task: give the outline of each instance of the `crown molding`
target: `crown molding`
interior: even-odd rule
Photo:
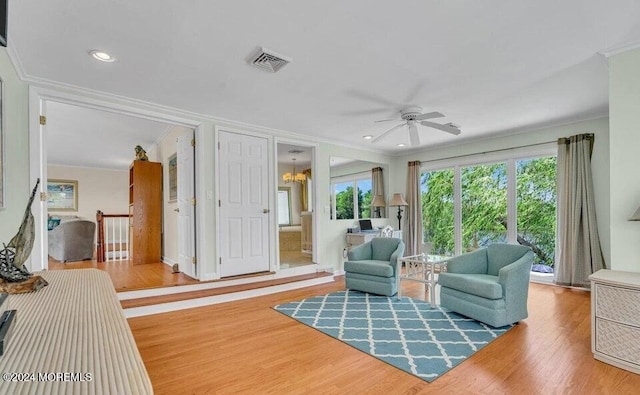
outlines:
[[[640,42],[631,42],[620,45],[615,46],[598,52],[598,53],[606,58],[623,53],[629,51],[640,48]]]
[[[28,77],[24,70],[23,65],[17,53],[14,49],[14,45],[9,37],[7,44],[6,50],[10,60],[20,80],[27,82]]]

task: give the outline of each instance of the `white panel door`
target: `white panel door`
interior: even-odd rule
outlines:
[[[220,276],[224,277],[266,271],[270,269],[269,238],[268,231],[269,227],[268,172],[268,142],[266,138],[221,131],[219,135],[219,162],[220,218],[219,223],[220,257]]]
[[[177,182],[178,224],[178,257],[180,270],[187,275],[196,278],[195,259],[195,199],[195,148],[192,143],[194,136],[193,130],[189,130],[180,135],[177,139]]]

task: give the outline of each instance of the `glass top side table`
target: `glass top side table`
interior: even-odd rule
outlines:
[[[432,308],[436,306],[435,295],[435,287],[436,283],[435,274],[442,272],[446,272],[447,261],[453,257],[449,256],[430,255],[422,254],[404,257],[397,259],[397,298],[401,299],[401,281],[405,280],[419,282],[425,284],[429,293],[429,301]],[[401,270],[403,262],[405,267],[404,274]]]

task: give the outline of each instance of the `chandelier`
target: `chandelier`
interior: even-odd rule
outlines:
[[[291,172],[287,172],[283,174],[283,180],[285,183],[298,182],[302,182],[306,180],[306,176],[302,173],[297,173],[296,170],[295,163],[296,159],[294,158],[292,159],[293,163],[293,171]]]

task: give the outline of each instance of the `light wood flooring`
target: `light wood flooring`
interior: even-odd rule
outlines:
[[[172,273],[170,266],[163,263],[154,263],[142,265],[133,265],[128,260],[103,262],[89,261],[69,262],[63,263],[49,257],[49,270],[66,270],[88,268],[94,268],[105,271],[109,274],[117,292],[163,287],[201,283],[199,281],[188,276],[182,273]]]
[[[137,318],[128,320],[154,387],[155,394],[200,394],[223,393],[238,394],[416,394],[421,393],[482,394],[637,394],[640,390],[640,376],[597,361],[592,356],[590,348],[590,296],[589,292],[531,283],[529,298],[529,318],[432,383],[426,382],[374,358],[271,309],[273,305],[344,289],[344,277],[338,277],[335,283],[306,288],[240,301]],[[421,284],[403,284],[403,294],[423,299],[424,290]]]

